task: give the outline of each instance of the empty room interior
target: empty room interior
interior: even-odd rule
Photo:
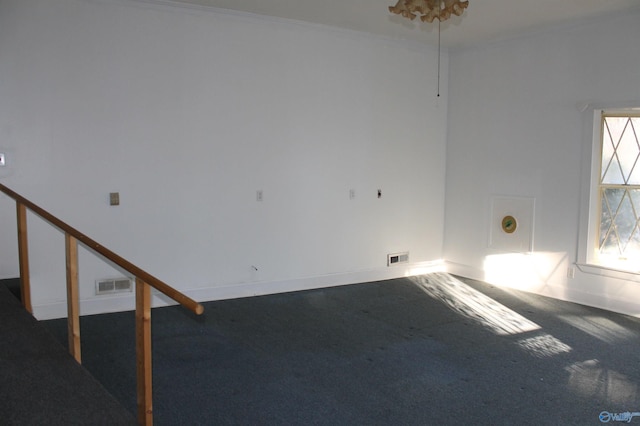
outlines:
[[[640,420],[640,62],[640,1],[569,0],[532,2],[500,0],[385,1],[165,0],[0,0],[0,216],[4,230],[0,243],[0,281],[12,288],[28,280],[28,310],[62,345],[71,344],[71,311],[80,316],[83,366],[134,419],[146,424],[136,392],[136,337],[138,298],[149,298],[153,321],[153,420],[158,424],[591,424]],[[4,365],[0,407],[12,424],[23,424],[37,408],[20,406],[6,366],[19,356],[0,351]],[[178,304],[190,300],[205,312],[198,316]],[[104,256],[103,247],[125,262]]]

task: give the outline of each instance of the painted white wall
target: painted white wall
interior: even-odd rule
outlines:
[[[637,278],[624,280],[576,271],[575,278],[569,279],[566,271],[576,263],[582,203],[580,197],[589,176],[583,172],[583,163],[590,161],[592,108],[580,112],[578,105],[640,105],[640,17],[638,13],[547,31],[470,50],[450,52],[449,99],[444,256],[452,272],[563,299],[636,315],[640,315],[639,283]],[[488,247],[491,223],[491,199],[496,196],[535,198],[533,254],[514,254]]]
[[[195,7],[187,8],[120,0],[1,0],[0,5],[0,149],[10,155],[0,180],[154,275],[200,300],[205,300],[401,276],[442,257],[447,95],[436,102],[437,53],[435,49],[332,28]],[[64,249],[63,235],[30,215],[29,222],[34,313],[41,318],[64,315]],[[81,250],[80,267],[82,314],[131,308],[132,296],[94,297],[94,280],[121,274]],[[0,241],[0,279],[18,276],[14,228]],[[386,268],[387,253],[410,251],[410,266]],[[15,222],[14,203],[0,195],[2,223]],[[108,193],[120,191],[121,206],[108,206]],[[443,55],[443,84],[446,88],[447,56]],[[263,190],[264,201],[256,202],[256,190]],[[350,201],[349,190],[354,188],[356,196]]]

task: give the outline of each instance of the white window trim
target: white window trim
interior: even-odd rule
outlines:
[[[613,104],[598,104],[580,103],[576,105],[582,113],[583,131],[582,180],[582,185],[580,197],[580,210],[579,233],[576,265],[580,271],[587,273],[632,281],[640,282],[640,273],[618,269],[598,264],[595,258],[595,249],[589,249],[596,246],[598,239],[596,223],[599,223],[600,208],[599,203],[599,178],[601,162],[601,116],[604,111],[609,112],[636,110],[640,111],[639,102],[625,102]]]

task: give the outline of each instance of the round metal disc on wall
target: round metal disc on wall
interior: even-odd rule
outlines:
[[[515,232],[517,228],[517,223],[516,219],[512,216],[508,215],[503,218],[501,223],[502,229],[504,232],[510,234]]]

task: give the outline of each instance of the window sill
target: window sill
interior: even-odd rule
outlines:
[[[600,265],[576,263],[577,268],[582,272],[585,273],[619,279],[631,281],[640,282],[640,272],[636,272],[617,269]]]

